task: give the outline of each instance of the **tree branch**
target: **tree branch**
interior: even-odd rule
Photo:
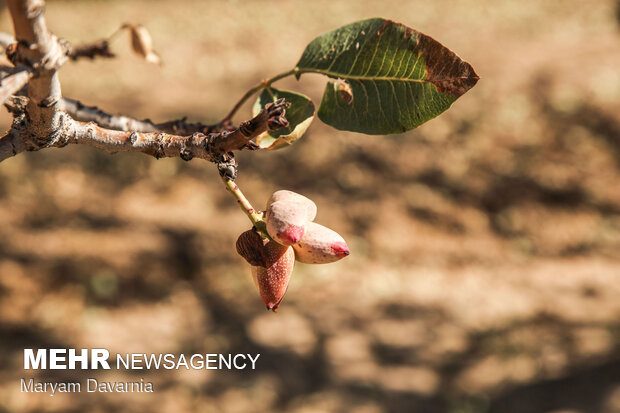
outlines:
[[[5,77],[0,80],[0,103],[6,102],[6,99],[15,94],[23,88],[29,81],[33,76],[33,71],[27,67],[21,66],[17,68],[14,68],[13,73]]]
[[[181,135],[189,135],[197,132],[207,134],[234,130],[233,126],[220,124],[212,125],[208,125],[198,122],[187,122],[186,118],[160,123],[155,123],[148,119],[140,120],[123,115],[112,115],[95,106],[88,106],[77,100],[64,97],[61,103],[61,108],[68,113],[76,120],[88,122],[94,122],[101,126],[106,128],[125,131],[148,132],[160,131],[172,134]]]
[[[185,134],[189,134],[197,132],[204,133],[217,133],[227,131],[229,132],[234,130],[234,128],[230,123],[209,125],[198,122],[188,122],[186,117],[181,119],[174,120],[156,124],[156,127],[160,130],[170,133]]]
[[[94,122],[106,128],[125,131],[148,132],[161,131],[181,135],[188,135],[196,132],[205,133],[220,132],[225,130],[232,131],[230,123],[211,125],[200,123],[187,122],[185,118],[157,124],[148,119],[140,120],[122,115],[111,115],[94,106],[87,106],[76,100],[70,99],[61,99],[55,109],[67,111],[74,119],[87,122]],[[45,27],[40,27],[42,8],[43,2],[30,0],[12,1],[16,27],[25,28],[31,24],[35,25],[35,19],[29,20],[23,8],[37,10],[37,30],[21,30],[23,36],[30,41],[35,40],[35,33],[45,33]],[[108,58],[116,56],[109,50],[109,43],[111,39],[123,30],[134,27],[125,23],[108,38],[73,48],[68,47],[68,43],[65,43],[68,57],[73,59],[103,57]],[[34,68],[23,66],[25,72],[13,77],[5,75],[5,81],[0,84],[0,102],[4,102],[8,97],[21,89],[35,74]],[[15,56],[20,49],[15,45],[15,39],[9,34],[0,32],[0,46],[4,47],[17,61],[24,60],[24,56]],[[55,41],[55,37],[47,33],[48,37]],[[15,68],[10,68],[10,72],[15,72]],[[29,4],[40,3],[39,6]]]
[[[97,57],[109,58],[113,58],[117,56],[109,49],[109,41],[105,39],[73,47],[70,52],[69,57],[71,60],[75,61],[81,58],[87,58],[93,60]],[[15,39],[10,33],[0,32],[0,47],[7,50],[11,44],[15,43]]]
[[[154,123],[149,120],[142,121],[121,115],[111,115],[107,113],[95,106],[87,106],[77,100],[67,98],[63,98],[60,105],[62,109],[71,115],[75,120],[87,122],[94,122],[105,128],[123,131],[150,132],[161,131]]]
[[[36,132],[40,139],[48,139],[58,128],[60,119],[58,104],[61,98],[61,90],[57,70],[66,60],[69,49],[68,43],[62,43],[53,35],[49,33],[43,16],[44,8],[44,0],[8,0],[8,5],[13,23],[17,44],[16,48],[10,57],[14,64],[23,64],[35,69],[35,75],[28,85],[28,94],[29,98],[28,111],[31,121],[31,126]]]
[[[163,132],[151,132],[121,131],[104,128],[92,122],[82,122],[74,120],[70,115],[64,112],[59,112],[59,128],[45,141],[32,129],[28,111],[29,106],[24,97],[15,97],[7,103],[7,107],[14,115],[13,126],[9,133],[0,139],[0,162],[23,151],[33,151],[54,147],[63,147],[69,144],[83,144],[96,147],[112,153],[121,152],[139,152],[159,158],[166,157],[180,157],[187,161],[196,157],[218,163],[222,155],[246,147],[250,141],[265,131],[279,128],[288,124],[284,117],[287,104],[282,100],[269,104],[254,118],[241,124],[239,128],[228,131],[207,134],[197,133],[187,136],[174,135]]]
[[[7,54],[12,62],[26,68],[3,80],[5,90],[0,92],[10,95],[28,82],[27,97],[14,97],[5,101],[5,106],[14,116],[12,128],[0,141],[0,161],[24,151],[33,151],[53,147],[61,147],[71,144],[87,144],[113,153],[121,151],[146,153],[155,157],[180,157],[185,160],[200,158],[220,163],[230,152],[252,146],[251,141],[265,131],[287,126],[289,122],[284,118],[287,105],[283,98],[267,105],[252,119],[242,123],[238,128],[231,127],[229,122],[223,122],[212,128],[219,132],[206,134],[199,131],[186,136],[167,133],[161,129],[171,129],[177,132],[182,129],[201,128],[205,133],[211,128],[198,124],[188,124],[184,120],[155,125],[150,120],[140,121],[125,117],[109,115],[95,107],[87,107],[76,101],[62,98],[57,71],[70,55],[70,47],[67,42],[60,41],[48,31],[43,16],[44,0],[7,0],[14,26],[16,42],[8,47]],[[141,32],[143,47],[148,46],[150,39],[147,32]],[[63,108],[73,113],[76,118],[90,120],[89,123],[73,119]]]
[[[0,139],[0,161],[11,157],[17,154],[26,150],[25,144],[23,140],[11,129],[7,134]]]
[[[114,58],[116,55],[112,53],[109,47],[109,42],[106,40],[100,40],[89,44],[80,45],[73,48],[69,56],[71,60],[75,61],[81,58],[87,58],[93,61],[96,57],[109,58]]]
[[[251,120],[243,122],[236,129],[231,132],[226,131],[219,134],[219,137],[214,140],[212,144],[215,151],[219,153],[226,153],[237,149],[241,149],[247,146],[250,140],[266,131],[288,126],[288,122],[285,118],[285,110],[288,105],[282,98],[274,102],[269,104]]]

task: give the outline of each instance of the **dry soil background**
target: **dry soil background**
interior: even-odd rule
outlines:
[[[316,121],[302,141],[278,153],[241,153],[239,184],[256,205],[262,205],[274,189],[292,189],[313,198],[319,206],[318,220],[340,232],[348,241],[353,255],[338,263],[324,266],[298,265],[279,315],[265,312],[243,261],[234,252],[234,240],[250,224],[221,185],[213,165],[201,161],[159,160],[136,154],[109,155],[83,146],[23,154],[0,164],[0,412],[265,412],[607,413],[620,412],[620,35],[618,4],[613,1],[556,0],[536,1],[317,1],[49,1],[47,13],[50,29],[76,44],[105,37],[123,22],[141,22],[150,29],[165,64],[162,69],[145,64],[130,53],[126,36],[113,41],[118,59],[66,64],[61,73],[64,94],[111,111],[162,121],[184,116],[207,122],[219,120],[247,87],[293,66],[307,43],[316,35],[358,19],[379,16],[395,19],[433,36],[473,64],[482,80],[445,114],[414,131],[387,137],[338,132]],[[155,394],[27,395],[19,392],[23,347],[103,347],[115,352],[261,352],[257,372],[222,372],[80,373],[79,377],[122,380],[144,377],[155,382]],[[325,79],[305,75],[301,82],[286,80],[279,86],[294,87],[319,101]],[[62,372],[40,376],[61,380],[76,377]],[[0,30],[11,30],[6,11],[0,17]],[[3,113],[0,121],[5,129],[10,119]]]

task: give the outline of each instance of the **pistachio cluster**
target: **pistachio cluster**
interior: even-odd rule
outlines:
[[[281,190],[274,193],[267,202],[267,208],[264,214],[265,227],[269,237],[265,237],[253,228],[241,234],[236,242],[237,252],[252,265],[252,276],[262,299],[268,310],[276,311],[286,292],[295,261],[311,264],[320,264],[334,262],[349,255],[350,251],[344,239],[335,231],[314,222],[317,212],[317,206],[313,201],[304,196],[291,191]]]

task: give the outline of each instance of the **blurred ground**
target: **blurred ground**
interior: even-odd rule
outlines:
[[[106,36],[124,22],[142,22],[151,30],[165,67],[147,66],[131,54],[125,37],[113,42],[119,59],[69,64],[61,73],[64,94],[111,111],[163,121],[186,115],[192,120],[217,121],[243,92],[262,79],[291,68],[313,36],[358,19],[377,16],[392,18],[433,36],[471,63],[483,79],[445,114],[414,131],[392,137],[374,137],[334,131],[316,120],[306,137],[291,148],[275,153],[240,153],[240,185],[255,204],[261,206],[275,189],[292,189],[311,197],[319,206],[318,221],[339,231],[348,241],[354,254],[339,263],[323,266],[298,265],[279,315],[266,313],[254,289],[245,263],[234,253],[234,240],[249,224],[220,183],[213,165],[198,161],[156,160],[136,154],[110,155],[83,147],[23,154],[0,165],[0,412],[167,412],[171,411],[230,412],[283,411],[287,412],[620,413],[620,34],[616,2],[565,0],[538,2],[498,1],[367,2],[339,1],[206,2],[197,1],[49,1],[47,16],[51,30],[77,44]],[[19,392],[23,347],[103,347],[115,352],[261,352],[257,372],[162,372],[96,377],[126,379],[144,376],[155,383],[155,394],[29,396]],[[324,80],[312,76],[277,84],[305,92],[319,102]],[[0,30],[11,30],[6,11],[1,18]],[[2,127],[7,129],[9,117],[2,113]],[[76,378],[65,374],[40,377]]]

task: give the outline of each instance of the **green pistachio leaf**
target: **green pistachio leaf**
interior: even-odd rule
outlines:
[[[318,112],[319,118],[325,123],[338,129],[373,134],[384,134],[399,133],[412,129],[437,116],[449,108],[452,103],[476,84],[479,78],[470,64],[462,60],[454,53],[432,38],[402,24],[380,18],[374,18],[347,25],[317,37],[306,48],[294,70],[297,78],[307,72],[320,73],[331,78],[326,87]]]

